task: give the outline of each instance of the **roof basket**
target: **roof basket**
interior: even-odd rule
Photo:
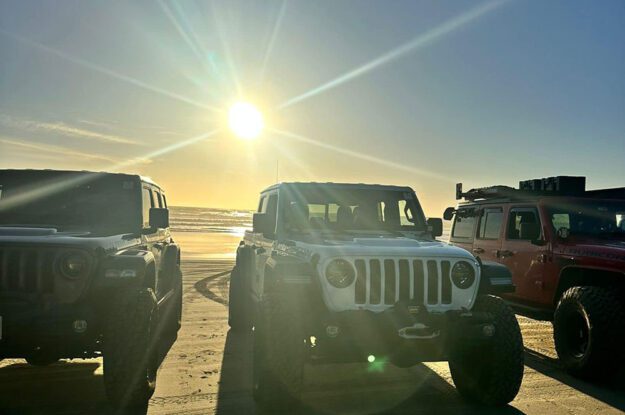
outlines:
[[[546,196],[579,196],[597,197],[609,190],[611,195],[625,195],[625,189],[609,189],[598,191],[585,192],[586,177],[566,176],[556,176],[545,178],[520,181],[518,189],[508,186],[498,185],[480,188],[472,189],[466,192],[462,192],[462,183],[456,184],[456,200],[463,199],[472,201],[481,199],[504,198],[517,198],[541,195]],[[591,196],[590,193],[596,193],[596,195]]]

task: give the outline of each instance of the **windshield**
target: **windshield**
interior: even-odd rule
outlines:
[[[140,223],[141,201],[137,199],[137,186],[134,182],[119,176],[85,175],[56,175],[4,174],[0,173],[0,226],[20,226],[53,227],[61,231],[86,231],[103,234],[112,234],[133,231]]]
[[[413,192],[348,189],[325,187],[323,188],[285,191],[286,195],[284,206],[284,227],[289,232],[332,231],[338,232],[403,231],[425,231],[425,220],[421,209]]]
[[[579,201],[558,203],[550,208],[550,219],[555,232],[561,233],[563,229],[564,232],[573,235],[602,236],[625,235],[625,201]]]

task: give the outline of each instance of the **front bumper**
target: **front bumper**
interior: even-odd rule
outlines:
[[[43,351],[60,358],[85,357],[94,356],[99,347],[100,327],[96,312],[89,306],[76,304],[44,307],[40,305],[29,304],[9,307],[0,307],[1,326],[0,345],[0,358],[19,358]]]
[[[473,312],[465,310],[450,311],[443,313],[431,313],[422,305],[398,303],[380,314],[365,310],[328,313],[323,320],[317,322],[316,334],[311,350],[312,361],[325,362],[332,361],[339,362],[366,361],[372,356],[385,358],[401,366],[408,366],[419,362],[447,360],[454,347],[480,347],[489,342],[494,334],[493,316],[487,313]]]

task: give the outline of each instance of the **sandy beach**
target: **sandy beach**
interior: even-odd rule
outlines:
[[[512,414],[616,414],[625,411],[625,389],[622,384],[596,385],[572,378],[559,368],[553,348],[551,324],[520,318],[526,349],[525,377],[519,396],[509,407],[490,410],[469,405],[460,399],[453,386],[446,363],[422,364],[409,369],[399,369],[389,365],[372,368],[367,363],[335,366],[307,367],[305,402],[310,414],[368,414],[372,413],[403,414],[507,413]],[[228,284],[236,247],[240,238],[231,234],[180,232],[175,235],[183,250],[184,296],[183,326],[178,339],[160,368],[156,392],[148,408],[148,414],[256,414],[251,394],[251,336],[229,333],[227,322]],[[23,360],[5,360],[0,363],[0,414],[107,414],[113,412],[106,402],[103,389],[101,359],[62,361],[46,368],[29,367]]]

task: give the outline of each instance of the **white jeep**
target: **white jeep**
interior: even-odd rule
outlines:
[[[253,215],[253,230],[247,232],[238,249],[230,286],[229,324],[234,331],[249,331],[254,327],[254,396],[262,404],[280,405],[293,402],[302,391],[304,365],[308,363],[374,362],[379,359],[403,367],[430,361],[448,361],[455,385],[463,397],[488,405],[502,405],[512,401],[518,392],[523,377],[523,349],[521,333],[515,316],[496,294],[513,290],[510,273],[503,265],[482,263],[465,250],[435,240],[442,232],[442,220],[426,219],[414,191],[408,187],[356,184],[312,183],[281,183],[262,191],[258,212]]]

